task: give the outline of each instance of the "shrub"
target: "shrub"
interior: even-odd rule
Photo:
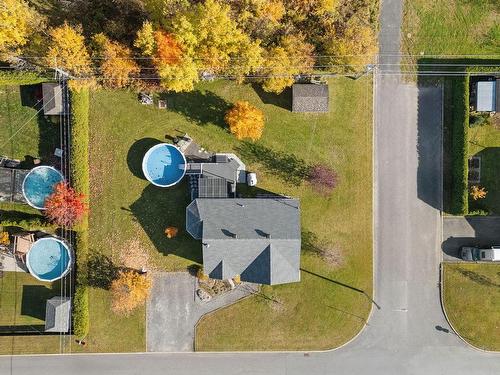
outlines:
[[[451,214],[464,215],[468,213],[468,140],[469,118],[469,76],[464,76],[466,77],[453,79],[452,90],[452,95],[453,105],[451,113],[452,117],[451,129],[452,133],[452,193]]]
[[[24,85],[35,84],[47,81],[47,78],[40,76],[39,73],[33,72],[13,71],[9,72],[9,71],[5,72],[0,72],[0,85]]]
[[[170,226],[165,229],[165,235],[170,239],[176,237],[178,233],[178,228],[176,227]]]
[[[337,186],[338,182],[338,176],[336,172],[328,167],[324,165],[319,164],[312,167],[309,174],[308,179],[312,186],[315,190],[321,193],[328,194]]]
[[[470,193],[471,197],[475,200],[483,199],[486,197],[487,193],[487,192],[484,187],[476,186],[478,185],[473,185],[472,187],[471,185]]]
[[[144,304],[149,294],[151,286],[151,279],[145,274],[141,274],[135,271],[121,271],[116,279],[111,283],[112,305],[112,310],[118,314],[128,315],[132,311],[139,306]]]
[[[71,157],[70,161],[73,187],[78,193],[88,197],[90,192],[89,181],[89,158],[88,154],[89,140],[89,92],[88,88],[80,88],[77,90],[71,88],[71,106],[72,116],[71,137],[72,141],[71,148]],[[75,251],[76,253],[76,289],[73,304],[73,320],[74,334],[80,338],[84,338],[87,334],[89,330],[88,289],[88,278],[87,265],[89,253],[88,242],[89,237],[88,230],[88,214],[85,212],[80,223],[75,227],[76,233]]]
[[[489,116],[479,115],[471,115],[469,121],[469,125],[472,129],[472,127],[487,125],[489,122]]]
[[[231,133],[235,135],[238,140],[249,138],[254,141],[259,139],[262,135],[264,124],[264,113],[246,101],[239,101],[225,114],[225,120],[229,127]]]
[[[10,244],[9,233],[5,231],[4,232],[0,232],[0,245],[8,245]]]
[[[76,337],[81,339],[85,338],[89,331],[89,309],[88,290],[87,286],[79,285],[76,290],[73,299],[73,332]]]
[[[466,215],[469,216],[485,216],[489,215],[489,211],[485,209],[479,209],[471,211]]]
[[[54,192],[45,200],[45,209],[44,213],[50,221],[61,226],[71,227],[82,220],[83,216],[87,210],[87,207],[84,201],[85,197],[82,194],[78,193],[66,183],[58,183],[54,188]]]

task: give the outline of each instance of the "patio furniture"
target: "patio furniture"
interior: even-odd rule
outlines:
[[[54,155],[59,158],[62,158],[63,154],[63,150],[59,148],[56,148],[54,152]]]
[[[22,234],[17,234],[13,236],[14,240],[13,251],[16,259],[20,261],[24,264],[25,262],[26,255],[30,249],[32,244],[35,240],[34,234],[30,233],[24,233]]]
[[[152,95],[151,95],[144,93],[140,93],[139,95],[139,99],[141,103],[141,104],[146,105],[152,105],[153,103],[153,99]]]

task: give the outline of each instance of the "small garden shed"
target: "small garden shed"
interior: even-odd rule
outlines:
[[[319,113],[325,113],[329,111],[329,92],[327,84],[294,84],[292,88],[292,112]]]

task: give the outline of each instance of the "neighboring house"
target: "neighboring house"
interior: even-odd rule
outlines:
[[[47,300],[46,305],[45,328],[45,332],[57,332],[64,333],[69,331],[70,325],[71,303],[71,299],[68,297],[61,297],[57,296]]]
[[[500,78],[495,80],[483,81],[478,81],[476,84],[476,101],[475,105],[476,111],[481,112],[500,112]]]
[[[329,92],[327,84],[314,84],[294,84],[292,87],[292,112],[321,113],[325,113],[329,111]]]
[[[228,279],[239,275],[242,281],[273,285],[300,281],[300,252],[301,248],[300,205],[298,199],[283,198],[259,199],[255,198],[213,199],[202,198],[194,200],[186,209],[186,229],[196,239],[202,239],[203,263],[205,273],[214,279]]]
[[[236,183],[246,183],[246,167],[236,155],[232,154],[215,154],[209,160],[202,162],[189,162],[187,165],[186,175],[188,175],[191,194],[191,199],[202,198],[223,198],[234,197],[236,192]]]
[[[63,101],[63,95],[61,86],[57,83],[42,83],[43,108],[44,115],[59,115],[64,114]]]

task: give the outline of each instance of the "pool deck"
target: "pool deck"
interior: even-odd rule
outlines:
[[[7,254],[2,254],[0,257],[0,262],[2,266],[1,271],[18,272],[28,272],[28,271],[25,265],[21,264],[19,264],[13,256],[5,255]]]

